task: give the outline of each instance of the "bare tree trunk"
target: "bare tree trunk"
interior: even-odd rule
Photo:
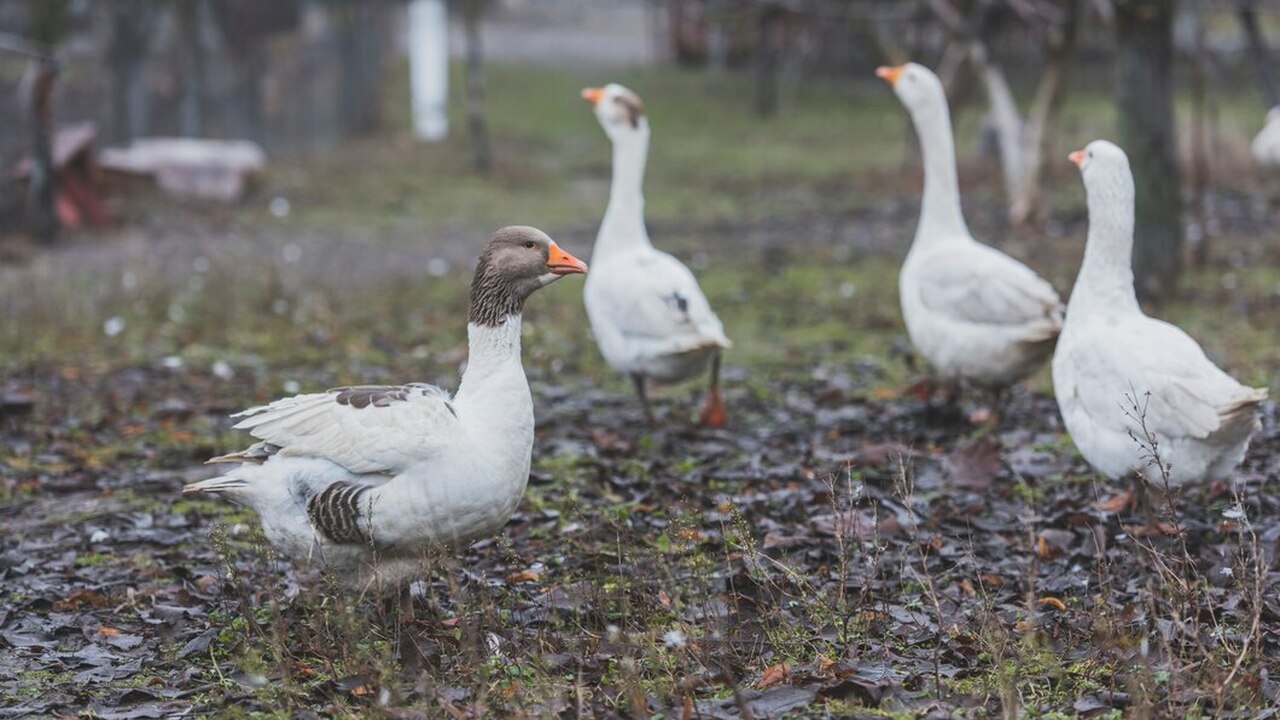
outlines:
[[[126,141],[147,134],[149,122],[149,91],[145,82],[144,70],[152,33],[159,11],[157,4],[146,0],[114,0],[107,4],[112,32],[111,43],[107,54],[113,79],[112,102],[112,137],[117,141]]]
[[[56,208],[56,179],[52,156],[51,139],[53,127],[52,110],[53,84],[58,72],[56,61],[46,57],[35,61],[31,103],[33,136],[33,160],[29,185],[29,203],[32,233],[40,242],[49,243],[55,240],[60,228]]]
[[[182,0],[177,6],[180,36],[185,47],[183,58],[183,89],[180,104],[180,120],[182,134],[189,137],[201,137],[204,133],[205,51],[202,34],[202,28],[207,19],[205,4],[207,0]]]
[[[340,69],[339,107],[335,109],[341,119],[342,133],[350,135],[367,133],[376,128],[380,120],[382,59],[379,36],[379,20],[382,3],[375,0],[364,0],[364,2],[336,5],[335,9]]]
[[[708,76],[717,79],[724,76],[728,70],[729,50],[729,40],[726,25],[726,17],[728,9],[726,0],[707,0],[705,5],[706,23],[706,67]]]
[[[229,102],[222,105],[232,136],[251,139],[265,146],[268,139],[263,114],[261,87],[262,78],[268,70],[269,40],[274,35],[295,30],[300,20],[300,0],[273,0],[269,3],[258,0],[219,0],[209,4],[209,14],[219,27],[232,68],[233,84]]]
[[[480,22],[484,9],[484,0],[466,0],[463,11],[465,32],[466,106],[469,152],[473,168],[481,173],[487,173],[491,166],[491,151],[487,123],[484,112],[483,48],[480,30]]]
[[[1173,295],[1182,266],[1183,229],[1180,178],[1173,118],[1173,22],[1177,0],[1121,0],[1115,4],[1118,44],[1116,94],[1119,141],[1130,157],[1136,190],[1134,264],[1135,285],[1140,296],[1160,301]]]
[[[1270,108],[1280,105],[1280,85],[1278,85],[1274,70],[1274,62],[1258,23],[1256,9],[1256,0],[1238,0],[1238,15],[1245,35],[1252,60],[1258,72],[1264,95]]]
[[[987,41],[972,28],[987,25],[986,18],[963,18],[947,0],[929,0],[929,7],[951,34],[967,48],[968,57],[976,68],[986,91],[999,145],[1001,166],[1009,209],[1009,223],[1018,228],[1042,220],[1047,215],[1041,185],[1047,148],[1059,105],[1066,72],[1075,42],[1080,0],[1067,0],[1057,25],[1049,30],[1047,67],[1039,82],[1027,119],[1022,116],[1002,68],[990,57]],[[985,14],[987,6],[977,5],[974,11]]]
[[[1191,235],[1191,260],[1194,267],[1202,268],[1206,265],[1211,242],[1210,224],[1206,221],[1210,212],[1209,183],[1210,170],[1207,157],[1206,110],[1206,49],[1204,17],[1199,7],[1194,10],[1194,49],[1191,61],[1191,81],[1190,86],[1192,110],[1191,124],[1190,223],[1196,230]]]
[[[1022,138],[1022,182],[1010,196],[1010,221],[1015,227],[1044,221],[1048,214],[1042,190],[1045,162],[1058,113],[1065,79],[1076,40],[1081,0],[1067,0],[1061,25],[1050,30],[1048,46],[1048,62],[1034,96]]]
[[[759,9],[755,55],[755,90],[754,105],[757,114],[765,118],[776,113],[778,105],[778,79],[777,38],[779,21],[782,14],[782,9],[770,1],[764,0]]]

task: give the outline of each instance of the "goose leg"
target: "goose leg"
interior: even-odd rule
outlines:
[[[993,428],[998,427],[1006,396],[1007,389],[1002,386],[988,392],[982,392],[983,400],[989,400],[989,404],[984,407],[975,408],[969,415],[968,419],[972,425],[983,425]]]
[[[705,427],[716,428],[722,427],[725,423],[725,413],[720,394],[719,383],[719,377],[721,361],[721,354],[718,350],[713,356],[711,365],[710,380],[706,400],[701,411],[700,424]]]
[[[656,420],[649,400],[647,395],[646,380],[645,376],[639,373],[633,373],[631,376],[637,395],[642,405],[647,421],[650,426],[656,425]]]
[[[385,598],[385,607],[390,610],[396,632],[396,654],[404,670],[415,675],[422,669],[425,658],[422,651],[413,635],[414,615],[412,594],[410,586],[406,584],[395,594]]]

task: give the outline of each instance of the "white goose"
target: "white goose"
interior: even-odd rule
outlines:
[[[521,362],[521,313],[527,296],[565,275],[586,272],[586,265],[560,248],[537,228],[506,227],[494,234],[480,257],[470,292],[468,361],[456,397],[428,384],[350,387],[291,397],[239,413],[236,428],[247,430],[260,441],[246,450],[209,461],[239,463],[225,475],[185,486],[184,493],[207,492],[221,495],[258,511],[267,539],[287,557],[337,572],[348,584],[397,583],[418,571],[425,547],[460,546],[501,529],[523,496],[529,472],[534,428],[532,400]]]
[[[1051,366],[1055,392],[1064,423],[1081,454],[1099,472],[1114,480],[1136,470],[1155,483],[1161,480],[1160,472],[1133,437],[1144,437],[1131,404],[1145,405],[1145,424],[1157,440],[1160,459],[1169,468],[1171,484],[1223,479],[1242,461],[1251,436],[1259,429],[1258,407],[1268,390],[1243,386],[1213,364],[1193,339],[1175,325],[1144,315],[1136,299],[1131,266],[1134,220],[1134,185],[1126,154],[1114,144],[1099,140],[1069,156],[1081,168],[1089,212],[1089,230],[1082,266],[1069,300],[1065,323]]]
[[[585,305],[595,339],[608,364],[631,377],[650,423],[654,421],[645,390],[648,378],[670,383],[687,379],[711,364],[709,391],[701,415],[702,424],[718,428],[725,422],[718,381],[721,350],[731,346],[721,323],[710,306],[692,273],[676,258],[653,247],[645,225],[642,186],[651,128],[639,98],[625,87],[611,83],[603,88],[587,88],[581,94],[593,104],[596,117],[613,144],[613,166],[610,198],[591,257],[592,271],[584,285]]]
[[[1251,144],[1251,153],[1257,165],[1261,168],[1274,170],[1280,168],[1280,106],[1275,106],[1267,114],[1264,126],[1255,137]]]
[[[1035,371],[1050,355],[1061,327],[1063,306],[1054,288],[1022,263],[972,237],[961,211],[954,146],[949,111],[942,84],[934,73],[919,64],[911,63],[898,67],[880,67],[876,73],[890,83],[910,115],[920,141],[924,168],[924,187],[919,225],[900,274],[900,300],[908,334],[916,348],[945,380],[963,379],[995,390],[1018,381]]]

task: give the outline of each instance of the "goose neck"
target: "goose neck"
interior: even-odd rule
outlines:
[[[1131,201],[1126,210],[1121,203],[1099,201],[1093,197],[1089,197],[1090,222],[1084,255],[1077,281],[1069,302],[1068,313],[1078,312],[1129,310],[1139,308],[1135,292],[1132,267],[1133,229],[1133,210]]]
[[[509,315],[496,326],[473,323],[468,324],[468,359],[456,397],[459,403],[471,399],[523,389],[523,393],[527,398],[528,388],[521,362],[521,314]]]
[[[919,138],[923,160],[924,184],[920,222],[917,238],[932,239],[954,237],[967,237],[969,233],[961,208],[954,142],[949,115],[944,102],[940,107],[931,107],[912,112],[912,119]]]
[[[644,200],[642,188],[647,157],[648,135],[637,132],[614,138],[613,145],[612,179],[609,201],[601,227],[593,257],[599,257],[600,252],[615,249],[627,249],[646,246],[650,244],[644,222]]]

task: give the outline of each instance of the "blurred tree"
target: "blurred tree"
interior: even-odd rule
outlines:
[[[483,45],[480,30],[480,24],[484,14],[491,4],[491,0],[460,0],[465,33],[465,81],[466,85],[465,108],[467,123],[469,154],[473,168],[482,173],[487,173],[491,165],[491,150],[484,105]]]
[[[1140,296],[1157,300],[1168,298],[1174,292],[1182,266],[1183,233],[1180,176],[1174,127],[1172,74],[1174,55],[1172,30],[1177,0],[1115,0],[1115,15],[1118,49],[1115,94],[1118,113],[1118,140],[1130,158],[1136,190],[1134,264],[1135,285]]]
[[[147,134],[150,109],[150,98],[145,76],[145,62],[149,53],[152,35],[164,6],[152,0],[113,0],[102,5],[108,16],[111,38],[106,55],[112,79],[110,136],[113,141],[124,142]]]
[[[328,0],[329,15],[335,20],[339,62],[339,95],[335,113],[340,120],[340,126],[344,134],[360,134],[369,132],[377,127],[381,119],[381,99],[383,63],[381,28],[385,3],[381,0],[364,0],[358,3],[345,0]]]
[[[207,0],[177,0],[176,8],[179,36],[183,46],[182,89],[180,104],[180,124],[182,135],[198,138],[204,134],[205,92],[205,49],[201,30],[208,19]]]
[[[1192,25],[1193,42],[1189,58],[1191,119],[1189,131],[1190,137],[1190,166],[1188,170],[1188,184],[1189,188],[1187,229],[1186,236],[1191,248],[1190,258],[1194,267],[1202,268],[1206,265],[1211,241],[1211,223],[1207,220],[1213,211],[1208,156],[1207,110],[1206,95],[1208,55],[1205,9],[1204,3],[1195,3],[1185,15]]]
[[[974,65],[986,90],[995,127],[1009,210],[1009,221],[1016,227],[1042,222],[1047,218],[1047,207],[1042,189],[1044,167],[1067,71],[1074,48],[1082,0],[1061,0],[1055,3],[979,1],[971,4],[969,17],[963,16],[948,0],[929,0],[929,7],[951,35],[968,48],[967,57]],[[991,51],[997,26],[996,16],[1044,36],[1046,63],[1027,116],[1022,116],[1002,67]],[[954,70],[942,75],[956,75]]]
[[[760,0],[758,7],[757,30],[754,63],[755,86],[754,103],[755,111],[760,116],[767,117],[776,113],[778,105],[778,58],[781,30],[780,26],[783,15],[783,7],[773,0]]]
[[[726,26],[728,10],[725,0],[707,0],[705,7],[706,29],[706,68],[709,76],[713,78],[722,77],[728,71],[730,45],[729,41],[728,30]]]
[[[53,117],[52,111],[53,85],[58,73],[58,66],[53,54],[69,27],[69,10],[67,0],[28,0],[32,35],[41,47],[20,48],[19,50],[30,57],[25,85],[31,90],[23,100],[29,104],[32,127],[32,165],[28,187],[28,214],[31,232],[39,241],[48,243],[56,239],[60,226],[56,210],[56,180],[53,165],[52,149]]]
[[[219,0],[210,6],[214,20],[226,45],[233,76],[233,89],[223,109],[229,117],[229,131],[232,136],[251,139],[265,145],[266,133],[262,113],[261,83],[267,68],[267,42],[271,36],[296,28],[300,20],[300,8],[298,0],[272,0],[266,3],[259,0]]]
[[[1237,0],[1237,11],[1253,63],[1257,70],[1265,99],[1269,108],[1280,105],[1280,87],[1277,83],[1274,67],[1274,61],[1258,23],[1257,16],[1256,0]]]
[[[56,47],[68,30],[70,17],[68,0],[27,0],[27,5],[30,21],[30,37],[51,51]]]

